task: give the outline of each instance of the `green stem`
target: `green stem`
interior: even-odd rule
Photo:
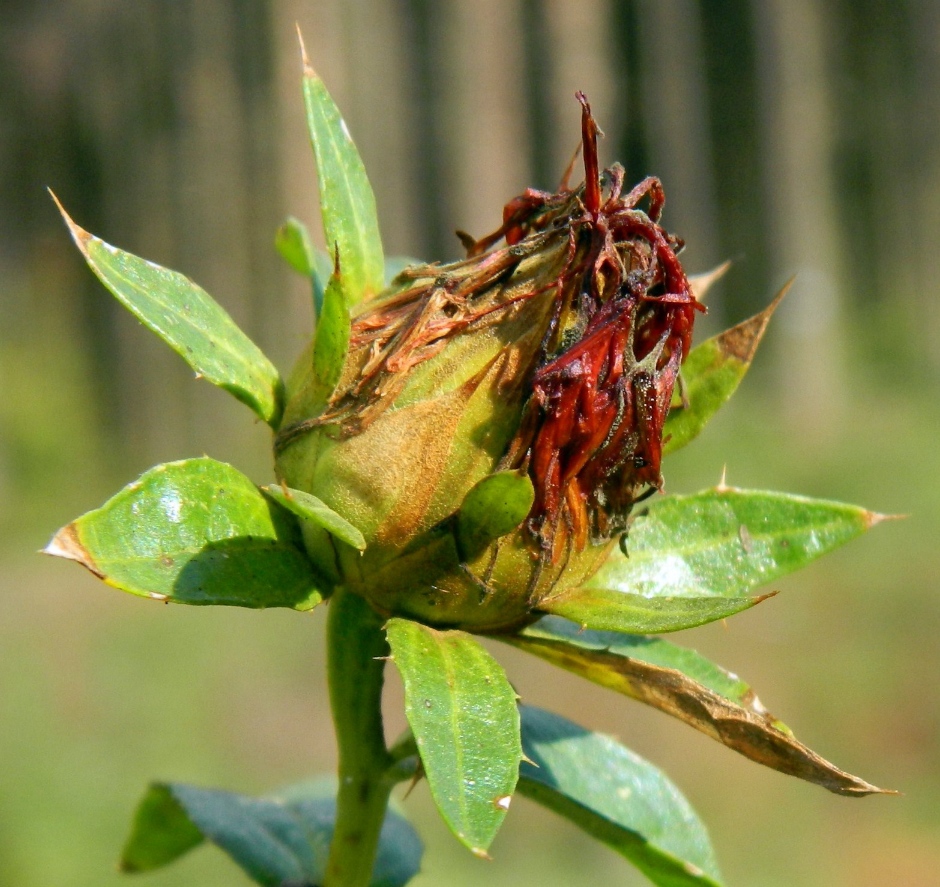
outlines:
[[[339,752],[339,787],[335,830],[331,846],[324,887],[368,887],[393,780],[384,777],[392,761],[385,744],[381,708],[384,667],[389,650],[382,627],[382,620],[360,596],[338,588],[329,604],[328,633],[328,670],[331,705]]]

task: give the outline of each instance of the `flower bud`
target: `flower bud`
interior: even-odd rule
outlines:
[[[330,576],[363,593],[379,610],[487,632],[515,627],[536,616],[540,599],[584,582],[599,567],[637,500],[661,486],[662,432],[680,365],[688,351],[697,303],[676,254],[683,244],[658,225],[664,199],[660,181],[649,177],[624,195],[624,170],[617,164],[599,175],[596,148],[597,127],[581,95],[585,185],[552,194],[529,189],[506,205],[501,228],[479,241],[461,234],[469,257],[449,265],[414,265],[397,277],[390,289],[357,307],[341,377],[328,401],[319,404],[308,352],[289,386],[287,411],[276,443],[278,475],[291,486],[318,496],[362,531],[368,544],[362,556],[310,526],[304,529],[309,550]],[[485,538],[486,513],[465,520],[472,492],[497,472],[501,479],[489,489],[516,502],[494,524],[493,539]],[[524,502],[510,533],[502,523]]]

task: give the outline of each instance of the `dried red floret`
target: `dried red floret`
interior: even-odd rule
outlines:
[[[647,178],[623,196],[623,169],[616,165],[599,178],[596,146],[597,128],[585,97],[579,94],[582,105],[582,142],[586,182],[578,197],[581,213],[571,214],[570,194],[545,195],[531,191],[507,205],[502,228],[480,243],[487,244],[500,235],[517,239],[557,224],[559,214],[567,215],[571,261],[559,280],[557,321],[540,366],[534,373],[528,411],[512,448],[515,463],[527,462],[537,495],[527,525],[554,562],[568,544],[581,551],[589,540],[601,541],[624,529],[632,505],[648,492],[661,487],[662,434],[680,364],[688,352],[696,310],[701,310],[676,255],[683,243],[658,225],[665,198],[659,179]],[[643,199],[649,199],[646,213],[636,207]]]

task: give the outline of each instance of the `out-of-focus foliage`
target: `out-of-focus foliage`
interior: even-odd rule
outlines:
[[[323,249],[298,76],[294,21],[304,26],[309,57],[333,90],[375,182],[386,252],[445,259],[459,255],[456,226],[477,234],[496,226],[491,210],[528,185],[553,188],[574,147],[580,87],[607,128],[601,160],[624,160],[631,181],[656,172],[667,185],[667,225],[688,240],[688,268],[700,272],[730,257],[734,268],[710,293],[702,337],[756,312],[793,273],[798,278],[742,390],[691,449],[668,458],[663,469],[671,493],[713,485],[727,463],[730,483],[843,499],[914,517],[784,583],[789,592],[722,626],[698,629],[682,641],[748,676],[770,709],[803,714],[793,728],[823,754],[905,793],[904,799],[856,807],[747,764],[690,730],[680,737],[668,719],[522,657],[508,665],[526,702],[572,711],[652,758],[683,786],[711,829],[729,883],[769,886],[930,885],[940,864],[936,835],[940,780],[940,706],[923,681],[940,670],[936,648],[940,463],[935,442],[940,420],[940,326],[935,245],[940,232],[940,10],[929,0],[733,0],[720,4],[531,0],[475,3],[371,0],[276,4],[262,0],[113,3],[63,0],[54,4],[6,3],[0,17],[0,550],[3,559],[0,624],[0,883],[116,885],[114,844],[141,785],[153,775],[258,792],[331,767],[324,697],[310,702],[311,682],[323,679],[313,651],[321,620],[292,613],[221,613],[117,601],[91,579],[53,570],[30,553],[47,542],[46,530],[99,503],[149,465],[204,451],[242,466],[257,484],[271,481],[266,427],[245,430],[243,407],[191,382],[191,372],[128,318],[82,267],[43,188],[51,185],[83,226],[189,276],[222,299],[238,324],[285,370],[311,329],[310,286],[283,268],[270,239],[286,214],[303,219]],[[626,863],[533,808],[518,827],[512,814],[491,850],[496,864],[465,859],[437,826],[425,792],[407,800],[429,841],[427,870],[415,884],[568,885],[634,877]],[[232,884],[226,861],[198,852],[152,884]],[[733,794],[714,791],[721,778],[735,783]]]

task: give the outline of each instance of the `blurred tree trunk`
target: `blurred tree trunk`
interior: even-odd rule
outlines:
[[[909,29],[904,32],[903,49],[911,45],[911,80],[902,112],[902,131],[911,135],[911,162],[909,168],[914,187],[892,187],[895,211],[893,215],[905,220],[916,219],[916,224],[905,224],[903,232],[907,273],[902,286],[891,289],[901,297],[894,310],[906,320],[902,339],[894,344],[900,352],[923,336],[932,381],[940,377],[940,300],[936,295],[940,278],[940,250],[936,249],[940,227],[940,70],[940,6],[930,0],[916,0],[911,5]],[[918,348],[914,360],[921,357]]]
[[[940,311],[935,295],[940,264],[935,247],[940,220],[940,9],[931,0],[841,0],[830,9],[839,110],[834,129],[838,140],[836,173],[841,203],[842,243],[848,259],[844,281],[851,298],[852,331],[857,333],[856,354],[879,380],[891,386],[934,381],[940,368]]]
[[[770,289],[764,184],[760,108],[762,99],[757,82],[758,55],[762,50],[756,41],[751,0],[722,0],[702,6],[701,23],[709,134],[701,148],[711,151],[709,161],[715,181],[718,254],[735,262],[733,269],[721,286],[722,298],[716,320],[723,326],[739,321],[766,302]]]
[[[530,184],[526,133],[524,63],[520,40],[521,12],[519,0],[476,0],[472,3],[446,3],[444,56],[447,60],[447,67],[437,72],[445,82],[445,146],[453,164],[453,178],[450,187],[457,213],[449,234],[457,227],[478,237],[502,224],[502,206]],[[453,239],[447,253],[447,258],[457,258],[464,252]]]
[[[838,421],[844,369],[841,281],[843,262],[833,170],[832,122],[834,114],[826,64],[829,48],[821,0],[763,0],[755,4],[764,131],[763,152],[767,194],[770,274],[778,285],[795,273],[798,279],[780,312],[781,332],[776,348],[779,384],[792,414],[806,431],[825,435]]]
[[[705,271],[727,258],[719,252],[717,229],[716,185],[711,160],[713,152],[709,130],[703,61],[702,34],[699,5],[692,0],[663,0],[657,3],[643,5],[639,19],[641,54],[644,72],[648,72],[643,84],[644,129],[648,134],[650,161],[649,171],[662,178],[667,197],[667,226],[686,240],[687,248],[682,259],[691,271]],[[721,314],[722,287],[717,287],[709,297],[710,307]]]
[[[621,90],[612,62],[616,34],[612,26],[612,15],[619,2],[608,0],[581,0],[577,4],[562,0],[543,0],[543,13],[547,22],[550,44],[550,66],[547,80],[550,89],[554,129],[547,147],[550,168],[555,172],[548,188],[554,191],[580,140],[580,107],[574,98],[577,90],[583,91],[590,100],[593,112],[602,130],[611,134],[619,133],[623,125],[624,109]],[[600,141],[599,149],[601,164],[605,166],[618,159],[616,153],[619,146],[615,137]],[[583,179],[583,171],[576,167],[572,179],[572,185]]]
[[[50,10],[23,6],[12,18],[18,45],[7,47],[18,70],[11,82],[34,86],[38,70],[43,78],[38,89],[23,92],[11,110],[22,122],[19,162],[4,175],[4,189],[15,193],[22,211],[14,223],[14,243],[46,238],[61,255],[67,251],[65,231],[41,195],[41,185],[51,185],[80,224],[114,244],[188,274],[214,295],[261,345],[279,339],[280,298],[270,288],[280,275],[269,239],[280,207],[272,89],[267,4],[256,0],[165,3],[147,0],[132,4],[70,0]],[[245,435],[243,408],[192,380],[192,372],[121,309],[81,266],[77,253],[69,253],[74,280],[60,283],[61,291],[79,294],[81,309],[70,335],[93,355],[92,381],[101,403],[101,416],[114,417],[122,442],[115,452],[133,452],[134,466],[201,451],[220,440],[223,459],[257,453],[257,440]]]

